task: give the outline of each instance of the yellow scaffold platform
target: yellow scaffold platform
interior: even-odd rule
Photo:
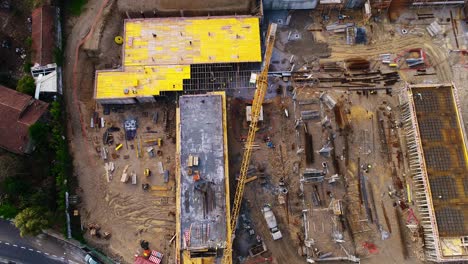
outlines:
[[[162,66],[127,67],[124,71],[101,71],[96,74],[96,99],[103,98],[131,98],[139,96],[146,96],[159,95],[161,91],[182,91],[183,87],[183,79],[190,79],[190,65],[164,65]]]
[[[125,41],[124,66],[160,65],[214,63],[249,62],[261,62],[259,22],[257,17],[230,17],[226,18],[214,17],[212,18],[165,18],[130,20],[125,23]]]
[[[94,99],[105,101],[140,97],[156,96],[165,91],[183,91],[183,79],[190,79],[190,64],[261,62],[259,18],[248,16],[224,17],[172,18],[137,19],[126,20],[124,25],[123,64],[122,70],[112,70],[96,71]]]

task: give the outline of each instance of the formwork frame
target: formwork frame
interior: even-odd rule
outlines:
[[[440,249],[438,246],[439,238],[434,208],[432,201],[432,196],[428,178],[425,159],[423,153],[421,141],[412,91],[410,86],[406,84],[406,88],[401,91],[400,98],[400,103],[402,107],[402,120],[407,142],[407,146],[409,165],[410,170],[415,186],[415,199],[417,203],[418,210],[421,215],[421,223],[424,229],[424,239],[426,248],[425,253],[426,259],[430,261],[437,261],[441,255]]]
[[[94,82],[94,98],[103,104],[131,104],[143,101],[149,101],[154,102],[154,96],[164,95],[168,92],[180,91],[184,93],[189,94],[212,91],[222,91],[238,89],[255,89],[255,82],[250,82],[251,72],[259,72],[261,63],[261,40],[260,29],[257,24],[260,17],[247,15],[236,15],[230,16],[188,17],[179,17],[131,19],[125,19],[124,34],[126,42],[121,52],[122,65],[119,69],[96,71]],[[202,51],[212,50],[206,46],[200,45],[200,39],[191,39],[189,29],[187,37],[185,31],[180,31],[180,37],[184,39],[185,45],[190,45],[185,48],[168,45],[166,49],[180,49],[183,55],[187,53],[187,58],[180,60],[172,60],[173,56],[169,54],[160,55],[167,61],[150,57],[140,60],[136,57],[137,62],[130,64],[126,63],[127,51],[128,33],[132,31],[127,28],[127,23],[134,23],[148,20],[161,21],[167,23],[171,21],[181,21],[188,20],[187,25],[192,21],[200,20],[209,23],[213,23],[217,20],[225,20],[228,30],[223,26],[220,30],[229,34],[234,34],[235,39],[227,38],[230,42],[228,46],[224,45],[218,41],[211,43],[224,48],[220,52],[218,49],[219,60],[214,56],[209,56],[210,61],[204,60],[206,54],[202,55]],[[152,76],[152,80],[157,94],[144,94],[144,98],[140,100],[134,96],[128,95],[124,96],[119,95],[97,98],[97,77],[100,72],[125,72],[130,68],[138,68],[138,72],[146,72],[147,68],[156,67],[190,67],[191,68],[178,71],[175,80],[168,77]],[[145,29],[139,29],[144,31],[146,37],[140,40],[135,40],[130,36],[133,49],[147,48],[148,37],[153,43],[158,36],[154,31],[151,38],[152,27]],[[208,37],[204,34],[199,34],[200,38],[213,38],[224,35],[208,32]],[[232,33],[228,28],[235,25],[245,35]],[[160,34],[171,35],[171,31],[161,30]],[[194,59],[187,59],[191,56],[197,56],[198,60]],[[123,93],[127,86],[118,91]],[[182,74],[191,71],[189,76]],[[191,51],[195,50],[199,49],[199,53]],[[173,25],[167,24],[168,29]],[[134,87],[133,83],[129,88]],[[137,83],[141,82],[138,78]],[[161,81],[166,83],[157,83]]]
[[[250,79],[252,72],[260,72],[260,63],[219,63],[217,64],[193,64],[190,66],[191,70],[190,79],[184,79],[183,84],[184,92],[193,93],[191,92],[210,91],[215,91],[220,90],[222,91],[234,89],[255,89],[255,82],[250,82]]]
[[[415,185],[415,198],[421,217],[421,224],[424,229],[425,249],[425,256],[428,261],[440,262],[453,261],[467,261],[466,257],[451,256],[448,258],[443,256],[440,241],[438,226],[434,207],[432,194],[422,143],[412,88],[426,88],[451,87],[452,97],[455,106],[455,110],[457,121],[460,126],[460,130],[463,147],[466,151],[466,144],[467,140],[463,120],[459,111],[460,107],[460,103],[458,99],[458,92],[454,84],[450,84],[436,85],[430,85],[426,84],[420,85],[408,85],[400,92],[399,96],[401,108],[401,118],[405,132],[406,137],[410,171]],[[465,160],[468,160],[467,154],[465,150],[464,155]]]

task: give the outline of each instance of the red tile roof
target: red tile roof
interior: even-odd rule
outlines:
[[[54,7],[48,6],[42,6],[33,10],[32,15],[32,48],[33,52],[32,61],[33,64],[37,63],[41,65],[46,65],[54,62],[53,58],[53,54],[55,46],[55,33],[54,35],[55,28],[54,24],[56,11]]]
[[[0,147],[1,147],[15,153],[22,154],[27,150],[26,148],[29,142],[29,127],[33,124],[46,112],[48,105],[47,103],[33,99],[31,96],[20,93],[16,91],[0,85]]]

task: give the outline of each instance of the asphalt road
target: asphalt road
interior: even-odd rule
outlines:
[[[19,264],[23,264],[21,263],[27,264],[32,263],[43,264],[68,263],[64,260],[55,258],[55,259],[51,256],[45,255],[42,251],[36,250],[32,248],[15,244],[12,244],[8,242],[2,242],[0,245],[0,263],[11,263],[13,262]]]
[[[44,264],[49,263],[53,264],[58,263],[66,263],[75,264],[84,263],[84,254],[78,249],[54,238],[46,235],[41,235],[34,237],[26,237],[22,238],[19,234],[19,232],[11,222],[4,220],[0,220],[0,263],[8,263],[8,261],[12,261],[18,264]]]

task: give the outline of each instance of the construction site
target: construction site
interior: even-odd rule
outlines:
[[[83,14],[70,24],[64,74],[69,121],[68,129],[80,202],[71,222],[78,222],[87,242],[117,262],[146,264],[257,263],[468,263],[468,161],[466,123],[468,112],[468,9],[463,1],[281,1],[193,1],[185,6],[179,2],[125,1],[89,1]]]

